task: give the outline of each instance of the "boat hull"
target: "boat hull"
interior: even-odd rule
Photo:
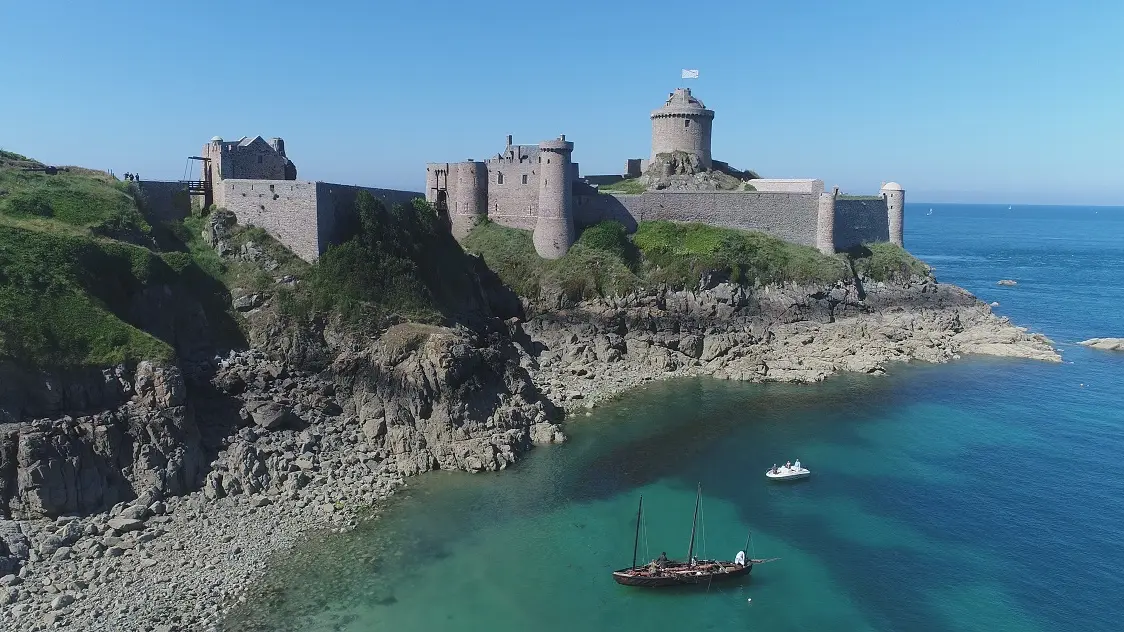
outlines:
[[[681,585],[704,584],[725,581],[749,575],[752,570],[753,563],[739,566],[731,562],[720,563],[720,570],[703,572],[690,570],[686,567],[677,567],[661,569],[660,575],[649,575],[646,567],[640,567],[636,569],[622,569],[613,572],[613,578],[618,584],[641,587],[661,587]]]
[[[771,480],[781,481],[788,480],[798,480],[808,478],[810,475],[810,471],[802,468],[800,471],[785,471],[783,470],[774,474],[771,470],[767,470],[765,474],[766,477]]]

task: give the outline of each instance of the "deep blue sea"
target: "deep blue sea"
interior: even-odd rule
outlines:
[[[1064,358],[1063,364],[972,357],[946,365],[901,365],[884,377],[844,376],[811,386],[738,384],[689,379],[640,389],[568,425],[571,442],[535,451],[511,471],[491,475],[439,473],[414,479],[381,517],[353,533],[317,540],[279,561],[270,575],[271,597],[247,604],[230,622],[265,621],[268,630],[406,631],[415,630],[574,630],[961,631],[1107,631],[1124,629],[1124,354],[1092,350],[1072,344],[1089,337],[1124,336],[1124,208],[996,206],[909,204],[906,219],[906,248],[935,267],[938,279],[965,287],[1015,322],[1053,338]],[[644,495],[645,518],[639,557],[686,555],[696,483],[703,488],[701,549],[707,555],[730,559],[749,540],[755,557],[781,559],[755,567],[749,581],[687,590],[649,591],[617,586],[609,573],[631,562],[637,500]],[[798,457],[814,472],[809,481],[770,485],[762,476],[766,467]],[[1012,288],[996,285],[1004,277],[1018,281]]]

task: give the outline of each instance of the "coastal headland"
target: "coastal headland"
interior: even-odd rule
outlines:
[[[34,162],[8,154],[0,168],[0,263],[5,292],[0,389],[0,627],[21,630],[221,630],[223,614],[245,597],[272,556],[315,534],[344,530],[377,515],[378,506],[411,476],[437,469],[474,472],[504,470],[533,446],[565,442],[564,424],[623,391],[654,380],[693,376],[745,381],[819,382],[841,371],[882,374],[901,361],[949,362],[969,353],[1058,362],[1051,342],[1006,320],[964,290],[937,281],[928,268],[895,244],[882,242],[831,254],[757,233],[693,224],[641,221],[630,234],[612,221],[587,227],[558,259],[540,259],[531,233],[481,220],[457,243],[430,204],[386,206],[360,192],[348,238],[309,264],[260,228],[239,225],[234,214],[213,207],[170,222],[147,213],[143,191],[99,172],[24,175],[12,169]]]

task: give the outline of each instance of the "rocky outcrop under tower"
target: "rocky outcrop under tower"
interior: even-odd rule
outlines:
[[[712,169],[706,169],[697,155],[683,151],[657,155],[655,160],[651,161],[638,181],[650,190],[693,191],[727,191],[748,190],[746,180],[756,175],[751,172],[743,172],[732,169],[724,163],[715,161]]]

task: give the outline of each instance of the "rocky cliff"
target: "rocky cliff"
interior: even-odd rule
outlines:
[[[1011,325],[965,291],[923,276],[892,284],[860,279],[827,285],[745,286],[708,273],[695,291],[663,287],[576,303],[546,295],[521,305],[471,258],[464,260],[473,280],[463,290],[469,313],[450,316],[443,325],[398,322],[359,331],[328,318],[294,322],[279,307],[282,290],[231,291],[231,311],[239,313],[251,347],[165,366],[144,363],[83,374],[70,383],[2,366],[3,394],[7,422],[0,426],[0,605],[11,605],[0,617],[32,630],[62,623],[72,629],[145,629],[178,621],[188,629],[216,629],[221,611],[236,602],[269,555],[315,528],[353,526],[357,512],[387,497],[408,476],[433,469],[504,470],[534,443],[563,442],[559,409],[582,410],[640,383],[669,377],[703,375],[746,381],[819,381],[840,370],[879,374],[892,362],[916,359],[940,363],[970,352],[1057,361],[1048,340]],[[218,213],[207,229],[207,241],[228,259],[276,268],[260,247],[231,239],[232,226]],[[276,287],[297,287],[303,280],[282,275]]]
[[[943,363],[966,353],[1060,361],[1049,341],[992,314],[988,306],[958,287],[938,283],[930,277],[916,277],[900,283],[855,282],[821,286],[748,287],[709,279],[698,291],[664,289],[585,302],[564,310],[543,311],[525,322],[510,322],[514,338],[522,342],[523,361],[547,396],[567,409],[580,408],[646,381],[670,377],[701,375],[744,381],[816,382],[843,370],[881,375],[888,363],[915,360]]]

